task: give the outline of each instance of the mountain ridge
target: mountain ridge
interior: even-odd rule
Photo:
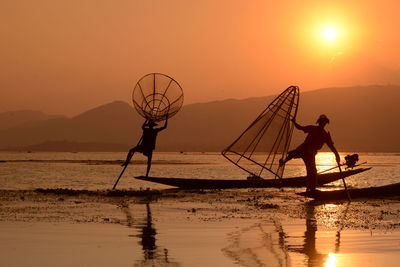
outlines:
[[[303,125],[314,124],[317,117],[322,113],[327,114],[331,121],[327,128],[331,133],[338,150],[345,151],[359,151],[396,152],[400,151],[400,128],[396,126],[397,116],[400,104],[400,86],[394,85],[373,85],[332,88],[324,88],[312,91],[300,92],[300,100],[297,121]],[[168,129],[160,133],[157,142],[157,151],[220,151],[238,137],[257,116],[277,96],[266,96],[241,99],[228,99],[203,103],[197,103],[183,106],[181,111],[169,121]],[[140,127],[144,120],[139,116],[134,108],[124,101],[115,101],[89,110],[71,118],[53,118],[48,120],[28,122],[6,129],[0,130],[0,148],[32,146],[52,140],[65,140],[78,143],[109,143],[133,146],[139,140],[141,133]],[[301,132],[295,131],[291,147],[298,145],[305,136]]]
[[[6,129],[26,123],[29,123],[33,121],[41,121],[50,119],[55,118],[60,118],[65,116],[59,115],[52,115],[46,114],[43,112],[35,110],[15,110],[13,111],[9,111],[0,113],[0,130]]]

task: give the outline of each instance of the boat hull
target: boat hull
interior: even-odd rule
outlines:
[[[148,177],[140,176],[134,178],[138,179],[186,189],[219,189],[242,188],[270,188],[293,187],[306,187],[307,176],[289,178],[279,179],[242,180],[235,180],[231,179],[227,180],[215,179],[204,179],[182,178]],[[335,181],[340,179],[360,173],[368,170],[371,168],[360,168],[341,172],[327,173],[318,175],[318,187]]]
[[[371,198],[393,196],[400,196],[400,183],[393,184],[377,187],[362,188],[358,189],[348,189],[351,199],[362,198]],[[321,191],[318,190],[314,192],[307,192],[298,193],[296,194],[312,198],[316,200],[327,201],[347,199],[347,195],[346,190]]]

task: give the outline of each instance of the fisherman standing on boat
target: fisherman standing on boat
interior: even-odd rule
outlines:
[[[334,145],[329,132],[328,132],[323,128],[330,122],[326,115],[323,114],[319,116],[317,122],[317,126],[313,125],[305,126],[300,125],[293,119],[294,126],[299,130],[302,130],[303,132],[308,134],[304,142],[294,150],[288,152],[287,158],[283,160],[282,158],[280,161],[280,165],[284,165],[288,161],[294,158],[302,158],[306,166],[307,174],[307,191],[314,191],[316,187],[317,183],[317,171],[316,166],[315,157],[317,153],[322,147],[325,143],[335,155],[338,165],[340,165],[340,157]]]
[[[128,165],[132,157],[135,152],[139,152],[148,157],[147,168],[146,176],[147,178],[151,167],[152,154],[156,144],[156,139],[159,132],[166,129],[168,121],[168,117],[167,117],[163,126],[159,128],[153,128],[158,125],[151,119],[145,121],[142,127],[143,133],[138,145],[131,149],[128,154],[126,160],[121,166],[125,166]]]

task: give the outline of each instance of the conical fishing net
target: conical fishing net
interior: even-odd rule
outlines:
[[[296,116],[299,98],[299,88],[295,86],[291,86],[284,91],[274,100],[267,107],[245,131],[228,147],[222,153],[225,157],[236,165],[254,176],[262,178],[269,178],[272,176],[282,178],[284,170],[284,165],[280,166],[279,160],[286,157],[289,147],[293,131],[293,123],[290,122]]]
[[[184,98],[181,86],[172,78],[166,75],[158,73],[150,73],[140,79],[135,86],[132,96],[133,104],[140,115],[147,119],[150,119],[154,121],[162,121],[175,115],[180,109],[182,107]]]

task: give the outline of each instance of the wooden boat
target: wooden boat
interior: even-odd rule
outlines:
[[[268,188],[273,187],[277,188],[284,187],[306,187],[307,176],[279,179],[258,179],[238,180],[228,179],[230,180],[222,179],[205,179],[183,178],[174,178],[152,177],[139,176],[134,178],[138,179],[186,189],[219,189],[242,188]],[[318,174],[318,187],[335,181],[340,179],[360,173],[368,170],[371,168],[360,168],[341,172]]]
[[[391,184],[383,186],[378,187],[374,187],[355,189],[347,189],[352,199],[359,198],[369,198],[391,196],[400,196],[400,183],[394,183],[396,184]],[[345,190],[321,191],[317,190],[313,192],[306,192],[298,193],[296,194],[312,198],[316,200],[329,201],[336,200],[347,199],[347,194]]]

